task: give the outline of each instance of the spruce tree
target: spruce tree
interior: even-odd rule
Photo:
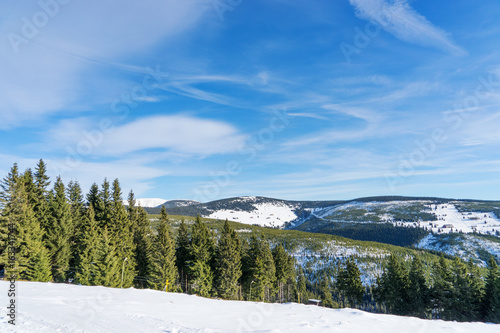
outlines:
[[[294,278],[295,271],[293,258],[287,254],[283,245],[279,244],[273,250],[273,258],[275,266],[275,278],[278,295],[279,302],[282,302],[284,297],[284,290]]]
[[[303,269],[300,265],[298,270],[297,289],[297,301],[300,303],[304,303],[306,300],[306,295],[307,289],[306,278]]]
[[[55,182],[49,203],[50,210],[49,223],[49,228],[47,234],[47,245],[50,253],[52,268],[52,273],[55,282],[64,282],[68,276],[69,265],[72,255],[72,250],[71,241],[74,231],[71,208],[66,198],[65,187],[60,177],[58,177]]]
[[[52,280],[51,264],[49,255],[48,250],[44,247],[42,242],[40,242],[39,251],[35,254],[30,257],[26,274],[26,278],[31,281],[48,282]]]
[[[7,239],[9,246],[16,251],[15,256],[16,260],[13,262],[9,262],[8,251],[4,252],[2,256],[2,263],[6,264],[4,268],[6,277],[15,274],[16,278],[30,279],[32,276],[28,269],[35,267],[39,263],[43,264],[45,247],[44,249],[43,238],[44,232],[35,216],[32,207],[29,203],[28,195],[25,189],[25,182],[19,177],[17,183],[12,184],[12,188],[9,194],[9,200],[2,210],[3,221],[8,225],[10,235]],[[42,254],[39,258],[35,258],[38,253]]]
[[[15,188],[19,181],[20,176],[19,173],[19,169],[17,163],[14,163],[10,170],[8,174],[2,181],[0,184],[1,191],[0,192],[0,204],[1,204],[0,208],[3,208],[6,204],[12,200],[12,196],[15,190]]]
[[[141,207],[136,206],[133,192],[131,191],[128,198],[128,216],[130,223],[134,228],[133,231],[134,235],[135,257],[137,275],[135,279],[135,286],[139,288],[144,288],[148,286],[147,278],[151,274],[153,249],[152,248],[152,234],[147,212]]]
[[[175,264],[175,243],[166,211],[164,206],[162,206],[158,230],[158,233],[154,239],[153,244],[153,250],[152,271],[150,284],[152,288],[159,290],[165,289],[168,282],[168,290],[172,291],[176,291],[176,286],[178,274]]]
[[[106,194],[107,190],[107,181],[104,181],[101,195],[106,211],[104,211],[104,216],[109,216],[109,220],[105,225],[109,225],[109,229],[111,236],[115,241],[117,258],[121,261],[127,259],[124,265],[122,264],[124,270],[123,279],[123,286],[127,288],[132,286],[134,278],[136,275],[134,232],[135,226],[131,223],[135,223],[129,219],[127,212],[123,204],[121,189],[118,179],[114,179],[112,187],[112,192],[111,201],[107,204]]]
[[[490,257],[488,264],[488,273],[486,278],[485,295],[483,302],[482,310],[482,314],[485,321],[495,323],[500,323],[500,272],[499,267],[493,257]]]
[[[394,254],[391,254],[388,261],[387,267],[381,277],[377,279],[376,286],[374,291],[376,300],[385,304],[391,314],[406,315],[409,310],[409,305],[408,288],[409,284],[407,271],[403,265]]]
[[[455,293],[453,282],[453,277],[449,266],[445,259],[441,257],[438,263],[433,264],[432,275],[433,284],[431,288],[431,298],[434,311],[436,315],[437,319],[452,319],[452,314],[447,310],[449,309]]]
[[[32,172],[30,168],[28,168],[23,174],[21,178],[20,179],[24,184],[24,191],[26,192],[28,203],[36,214],[35,207],[37,206],[38,200],[37,193],[34,181],[34,177]]]
[[[88,196],[89,203],[91,203],[94,207],[95,212],[96,220],[101,228],[108,227],[110,232],[114,230],[114,226],[112,226],[113,207],[112,198],[111,194],[109,181],[105,178],[102,184],[100,189],[97,194],[97,199],[95,196],[95,189],[94,184],[91,188],[91,190]]]
[[[86,196],[87,202],[87,206],[92,206],[94,207],[94,211],[95,213],[96,207],[102,207],[102,205],[100,202],[101,200],[99,194],[99,188],[97,184],[93,183],[90,188],[89,192]]]
[[[185,221],[182,217],[181,222],[178,230],[176,242],[176,263],[178,270],[182,289],[187,293],[188,275],[189,270],[188,266],[191,261],[190,248],[190,236],[188,227]]]
[[[256,300],[260,301],[269,300],[274,293],[273,287],[276,277],[275,272],[276,270],[271,250],[268,241],[263,239],[259,239],[253,234],[250,240],[250,247],[244,262],[245,262],[245,288],[249,296],[249,300]]]
[[[319,289],[321,297],[322,305],[325,307],[334,308],[338,308],[338,303],[336,303],[333,299],[331,291],[330,282],[330,281],[325,272],[322,276],[320,283]]]
[[[76,282],[85,285],[95,285],[98,283],[97,279],[99,275],[98,268],[100,258],[99,247],[103,246],[103,240],[100,234],[98,225],[96,221],[93,206],[90,205],[85,214],[81,228],[82,235],[77,254],[78,258],[78,268],[76,274]]]
[[[409,273],[409,283],[408,293],[410,304],[410,315],[419,317],[423,318],[427,318],[430,308],[430,290],[426,280],[423,263],[418,257],[414,257],[412,263]]]
[[[338,289],[342,292],[347,299],[349,306],[354,307],[358,304],[362,303],[364,291],[365,289],[362,284],[361,278],[361,274],[358,267],[355,262],[352,258],[348,258],[345,263],[344,267],[340,268],[337,275],[337,285]]]
[[[468,292],[467,295],[469,298],[469,303],[468,312],[464,320],[469,321],[480,321],[482,318],[482,306],[483,302],[485,289],[485,285],[482,277],[479,271],[479,269],[470,258],[467,264],[467,276],[466,280]]]
[[[47,232],[49,225],[49,220],[50,212],[48,196],[49,191],[48,188],[50,184],[50,180],[46,173],[46,165],[42,159],[40,159],[35,169],[34,180],[35,188],[36,202],[33,208],[35,214],[40,222],[42,228]]]
[[[190,255],[191,259],[189,263],[189,267],[191,278],[192,292],[204,297],[209,297],[213,286],[213,272],[211,266],[214,253],[214,242],[212,233],[198,215],[192,228],[192,232],[190,248]]]
[[[14,164],[7,176],[0,182],[0,264],[7,264],[8,260],[8,256],[7,249],[9,245],[9,236],[14,240],[18,233],[17,225],[14,222],[13,218],[9,216],[9,210],[13,210],[12,204],[13,196],[19,177],[19,173],[17,164]]]
[[[82,246],[82,239],[84,234],[86,221],[87,218],[84,205],[84,200],[81,188],[77,181],[69,181],[67,188],[67,196],[70,208],[74,231],[71,236],[70,240],[70,248],[71,252],[70,267],[75,268],[79,267],[79,253]],[[72,269],[68,277],[74,278],[76,273]]]
[[[218,296],[224,299],[237,299],[239,292],[239,286],[238,282],[242,274],[241,267],[241,252],[239,239],[235,231],[230,228],[227,218],[226,218],[217,247],[215,262],[215,288]]]
[[[118,287],[122,286],[122,281],[121,276],[128,258],[121,258],[117,255],[115,241],[111,238],[113,238],[107,227],[105,227],[100,238],[100,241],[97,247],[97,259],[96,267],[97,265],[95,280],[95,285],[100,285],[110,287]],[[123,284],[124,288],[126,286],[124,282]]]

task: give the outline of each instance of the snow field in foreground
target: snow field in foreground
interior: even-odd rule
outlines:
[[[414,333],[443,332],[499,332],[500,325],[477,323],[462,323],[424,320],[413,318],[368,313],[351,309],[336,310],[293,303],[283,304],[268,304],[252,302],[228,301],[202,298],[196,296],[148,290],[108,288],[32,282],[17,282],[17,324],[15,328],[7,323],[6,308],[8,304],[7,291],[10,284],[6,281],[0,281],[0,326],[0,332],[195,332],[287,332],[383,332]]]

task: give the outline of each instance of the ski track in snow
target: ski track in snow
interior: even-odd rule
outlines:
[[[41,332],[167,332],[176,333],[252,332],[285,333],[304,332],[374,332],[428,333],[433,332],[466,333],[471,332],[480,333],[499,332],[500,325],[477,323],[463,323],[425,320],[409,317],[367,313],[359,310],[347,309],[337,310],[292,303],[276,304],[208,299],[190,295],[170,293],[148,290],[108,288],[32,282],[17,282],[17,315],[15,327],[7,323],[6,308],[8,299],[2,296],[0,307],[0,332],[36,333]],[[0,293],[5,296],[9,285],[7,281],[0,281]]]

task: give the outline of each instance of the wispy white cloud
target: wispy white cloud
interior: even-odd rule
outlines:
[[[114,99],[118,94],[113,87],[120,84],[116,82],[110,85],[109,78],[93,71],[88,60],[97,59],[111,62],[138,54],[157,44],[186,31],[198,23],[210,6],[211,0],[188,0],[179,2],[174,0],[147,0],[139,2],[130,0],[121,1],[118,7],[114,1],[89,0],[84,2],[71,1],[64,5],[54,2],[58,7],[50,16],[37,4],[45,2],[16,2],[2,3],[0,34],[6,38],[0,39],[2,74],[0,78],[0,114],[2,118],[0,128],[6,128],[22,125],[24,121],[40,119],[45,115],[74,109],[74,105],[92,87],[108,85],[103,91],[98,90],[94,92],[93,101],[99,100],[98,94],[111,94]],[[47,22],[38,28],[31,23],[34,28],[28,29],[25,22],[31,20],[37,12],[49,17]]]
[[[63,146],[72,148],[77,151],[79,145],[91,147],[89,155],[121,156],[134,152],[152,149],[160,149],[167,151],[202,156],[235,152],[245,141],[247,137],[239,132],[235,127],[225,122],[199,118],[183,115],[170,115],[168,116],[150,116],[102,131],[97,130],[89,125],[88,121],[84,119],[65,120],[51,129],[44,146],[59,149]]]
[[[400,40],[414,44],[440,49],[455,55],[463,55],[467,53],[453,42],[445,31],[435,26],[422,15],[417,12],[409,5],[407,0],[348,0],[356,11],[357,16],[363,19],[376,22],[385,30],[393,35]]]
[[[365,121],[369,123],[377,123],[381,121],[384,117],[380,114],[373,111],[369,109],[358,107],[352,107],[346,106],[339,104],[328,104],[322,106],[323,109],[344,114],[348,116],[354,117]]]

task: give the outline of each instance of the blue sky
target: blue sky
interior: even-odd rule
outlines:
[[[4,176],[15,161],[23,168],[32,167],[43,157],[52,176],[61,175],[65,182],[77,178],[86,192],[91,183],[118,177],[125,193],[132,188],[138,197],[182,198],[206,201],[232,196],[259,195],[287,199],[331,200],[380,195],[436,196],[459,198],[499,199],[500,92],[500,5],[499,1],[349,0],[265,0],[101,1],[42,0],[38,2],[4,1],[0,4],[0,114],[0,171]]]

